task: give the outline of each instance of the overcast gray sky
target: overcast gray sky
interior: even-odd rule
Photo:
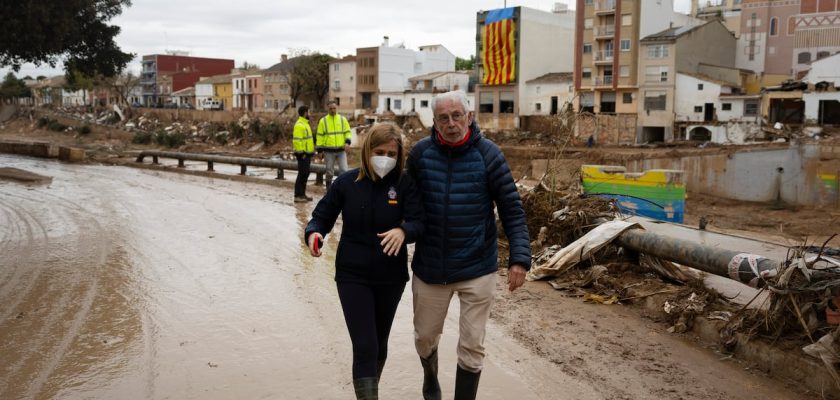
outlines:
[[[234,59],[237,67],[245,61],[267,68],[277,62],[282,54],[294,49],[306,49],[342,56],[355,53],[357,47],[377,46],[388,35],[392,44],[403,43],[409,48],[430,44],[443,44],[457,56],[467,57],[475,53],[475,15],[477,11],[504,7],[504,0],[428,0],[409,3],[391,0],[361,0],[357,1],[319,0],[306,2],[281,0],[133,0],[133,5],[112,21],[123,29],[116,41],[124,51],[135,53],[138,57],[128,68],[139,70],[139,56],[173,50],[187,51],[194,56]],[[555,2],[550,0],[508,0],[506,6],[523,6],[549,11]],[[55,69],[25,65],[18,76],[56,75],[62,73],[60,66]],[[688,12],[691,0],[674,0],[676,11]],[[561,3],[574,4],[575,0],[556,0]],[[9,69],[0,70],[4,76]]]

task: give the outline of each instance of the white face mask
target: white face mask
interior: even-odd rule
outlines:
[[[380,178],[384,177],[395,167],[397,162],[395,158],[384,156],[372,156],[370,159],[370,163],[376,173]]]

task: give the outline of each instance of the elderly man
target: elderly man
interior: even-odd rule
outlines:
[[[414,308],[415,345],[424,370],[423,395],[425,399],[441,399],[441,392],[437,376],[437,350],[449,304],[453,294],[457,293],[460,301],[459,343],[457,348],[458,362],[456,373],[455,399],[475,399],[485,354],[483,343],[486,325],[494,298],[497,276],[498,251],[494,207],[495,203],[505,232],[510,242],[508,289],[512,291],[522,285],[531,260],[528,231],[523,207],[508,165],[499,147],[482,136],[469,111],[467,99],[462,90],[440,94],[432,99],[434,123],[430,136],[418,141],[408,156],[408,171],[415,179],[420,189],[427,220],[425,234],[417,240],[412,266],[414,274],[412,281]]]
[[[317,126],[316,137],[317,149],[324,152],[326,169],[325,178],[326,185],[328,188],[332,181],[336,161],[338,162],[339,174],[342,174],[348,170],[346,151],[346,146],[351,145],[351,133],[350,126],[346,118],[337,113],[337,105],[335,101],[328,102],[328,109],[329,113],[320,119]]]

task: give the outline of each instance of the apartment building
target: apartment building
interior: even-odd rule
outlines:
[[[737,41],[732,32],[719,20],[713,20],[700,25],[670,28],[642,38],[639,43],[641,52],[638,62],[639,70],[637,80],[641,99],[638,103],[637,132],[636,143],[671,141],[675,139],[674,129],[675,119],[675,99],[678,94],[677,73],[696,75],[700,74],[701,64],[709,64],[724,68],[735,68],[734,53]],[[714,103],[704,103],[706,115],[715,115]],[[740,87],[739,82],[732,85]]]
[[[291,90],[288,80],[290,74],[293,66],[286,54],[282,54],[280,62],[263,71],[263,109],[277,111],[284,110],[291,102]]]
[[[232,107],[234,110],[253,111],[260,109],[264,105],[263,98],[264,77],[261,70],[250,70],[248,71],[242,71],[236,74],[232,78],[232,88],[233,92],[232,101]]]
[[[691,16],[705,20],[721,20],[728,29],[733,32],[736,38],[740,36],[742,7],[743,0],[692,0],[691,5]]]
[[[234,60],[194,57],[189,56],[179,53],[174,54],[156,54],[143,56],[140,83],[143,89],[143,103],[147,106],[164,104],[164,98],[159,96],[163,89],[169,94],[194,85],[202,77],[228,73],[234,68]],[[165,88],[158,88],[160,75],[169,75],[171,79],[171,85]]]
[[[788,24],[794,24],[793,45],[791,60],[793,67],[793,72],[797,77],[809,69],[810,65],[813,61],[820,60],[840,52],[840,2],[827,0],[801,0],[799,14],[788,18]],[[787,29],[786,34],[792,28],[788,27],[782,27]]]
[[[478,12],[476,20],[476,42],[478,78],[479,82],[475,87],[477,107],[474,114],[483,129],[496,130],[522,127],[522,116],[531,115],[534,101],[529,94],[528,82],[551,73],[571,72],[573,68],[573,55],[575,15],[563,4],[557,4],[551,12],[524,7],[514,7]]]
[[[356,56],[346,56],[342,58],[330,61],[329,66],[329,75],[330,85],[328,98],[337,103],[337,109],[339,113],[352,115],[355,109],[356,89]]]
[[[453,71],[455,67],[455,56],[441,44],[420,46],[417,51],[406,48],[403,44],[391,45],[386,35],[381,45],[376,47],[358,48],[356,54],[356,72],[355,76],[356,92],[355,99],[356,109],[373,110],[377,113],[383,113],[391,111],[393,98],[381,94],[384,93],[401,93],[410,88],[409,78],[420,75],[440,71]]]
[[[575,65],[575,89],[580,93],[576,101],[578,110],[588,111],[597,114],[605,113],[614,114],[636,114],[639,106],[638,86],[640,73],[638,44],[642,38],[672,27],[675,22],[688,22],[684,16],[679,16],[674,12],[672,0],[651,1],[633,0],[577,0],[577,7],[574,55]],[[579,132],[586,135],[592,132]]]

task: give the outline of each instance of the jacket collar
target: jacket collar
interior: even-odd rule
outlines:
[[[433,126],[431,129],[431,140],[439,149],[445,151],[450,150],[456,153],[460,153],[465,151],[471,147],[481,139],[482,135],[476,122],[474,119],[469,128],[469,137],[466,142],[458,146],[443,144],[437,129]]]

